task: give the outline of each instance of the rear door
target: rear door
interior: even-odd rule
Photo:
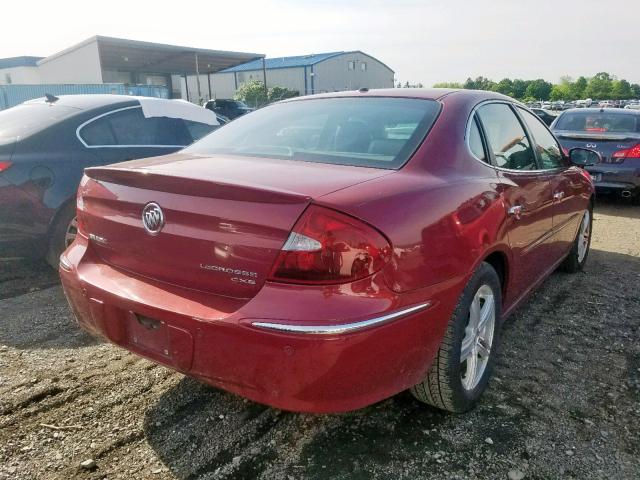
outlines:
[[[539,170],[531,142],[523,126],[509,103],[497,102],[485,104],[479,107],[476,114],[485,136],[492,164],[497,168],[499,183],[497,188],[503,197],[507,210],[507,232],[515,264],[512,270],[510,296],[509,302],[514,301],[527,291],[532,284],[550,267],[548,239],[553,227],[553,206],[551,186],[547,172]]]
[[[553,234],[550,240],[553,258],[558,259],[565,255],[570,247],[581,219],[585,203],[582,193],[584,189],[584,177],[579,168],[570,166],[563,158],[560,145],[548,129],[542,124],[538,118],[524,109],[518,108],[518,112],[529,129],[541,169],[548,173],[553,197]]]

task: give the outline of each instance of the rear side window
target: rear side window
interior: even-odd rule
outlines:
[[[469,133],[469,147],[471,151],[476,157],[484,162],[489,163],[486,157],[485,151],[480,132],[475,115],[471,122]]]
[[[166,117],[145,117],[140,107],[135,107],[113,112],[101,117],[85,125],[80,131],[80,136],[88,146],[104,146],[186,146],[192,143],[192,138],[189,130],[182,119]]]
[[[523,109],[518,109],[532,136],[536,151],[540,160],[543,169],[551,169],[563,167],[564,163],[560,147],[553,136],[543,124],[538,117]]]
[[[187,149],[190,153],[209,155],[219,154],[260,157],[393,169],[401,167],[410,157],[435,121],[439,110],[439,103],[432,100],[397,98],[369,97],[354,98],[349,97],[303,100],[274,104],[237,119],[207,136]]]
[[[640,133],[640,115],[624,113],[625,112],[597,111],[593,111],[584,111],[566,112],[562,114],[555,125],[554,129],[561,130],[576,131],[592,133]]]
[[[536,166],[534,154],[525,132],[514,112],[505,104],[496,103],[481,106],[477,112],[486,134],[486,138],[494,158],[496,167],[517,170],[535,170]]]

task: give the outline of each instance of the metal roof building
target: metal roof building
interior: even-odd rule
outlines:
[[[342,51],[289,57],[269,58],[264,60],[264,72],[262,58],[222,70],[212,76],[213,92],[215,98],[231,98],[235,92],[243,83],[254,80],[265,81],[268,87],[281,86],[297,91],[302,95],[324,92],[359,89],[363,87],[372,88],[392,88],[394,84],[394,71],[381,61],[361,51]]]
[[[20,57],[0,59],[0,84],[91,84],[118,83],[132,85],[163,85],[168,87],[174,97],[184,97],[184,91],[188,88],[186,82],[187,76],[195,76],[196,82],[193,94],[203,98],[208,85],[198,85],[201,75],[208,75],[233,66],[262,58],[263,54],[226,51],[171,45],[101,36],[95,36],[47,57]]]

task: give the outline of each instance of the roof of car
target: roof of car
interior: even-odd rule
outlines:
[[[133,105],[137,101],[137,97],[122,95],[100,94],[82,94],[78,95],[59,95],[56,104],[84,110],[89,109],[97,108],[110,105],[123,104],[128,104]],[[24,103],[43,103],[46,101],[45,97],[34,99]]]
[[[486,99],[509,100],[518,103],[513,98],[494,92],[480,90],[460,89],[434,88],[389,88],[387,89],[365,89],[346,91],[324,93],[301,97],[296,97],[285,101],[294,101],[298,99],[321,98],[354,97],[391,97],[439,100],[449,95],[463,96],[475,99],[479,101]]]

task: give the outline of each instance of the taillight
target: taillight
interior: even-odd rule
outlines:
[[[291,283],[314,284],[330,284],[351,282],[368,276],[380,270],[391,258],[391,246],[383,235],[367,224],[349,216],[327,208],[312,205],[301,216],[283,247],[270,274],[270,280]]]
[[[8,169],[12,164],[11,162],[7,161],[0,161],[0,173]]]
[[[612,155],[612,159],[617,163],[621,163],[625,159],[636,158],[640,158],[640,143],[634,146],[626,149],[622,149],[617,151]]]
[[[78,232],[86,236],[84,225],[84,221],[82,213],[84,209],[84,205],[83,190],[87,183],[88,183],[89,179],[86,175],[83,175],[76,196],[76,210],[77,228]]]

